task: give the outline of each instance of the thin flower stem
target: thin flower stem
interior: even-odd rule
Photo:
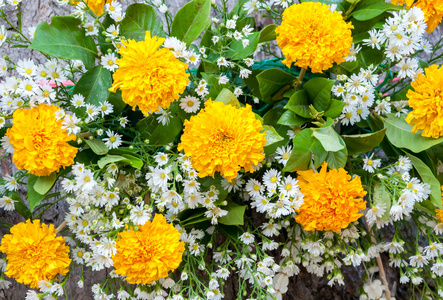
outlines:
[[[387,282],[386,275],[381,257],[380,253],[376,258],[378,269],[379,267],[379,273],[383,284],[386,288],[385,293],[386,295],[386,299],[389,300],[391,299],[391,294],[389,288],[389,283]],[[366,224],[368,231],[370,234],[371,241],[375,244],[377,244],[377,242],[375,238],[371,227],[367,221],[366,219]]]
[[[65,226],[66,228],[67,222],[67,221],[63,221],[57,228],[56,230],[56,234],[58,234]]]
[[[298,76],[298,81],[299,81],[296,86],[297,90],[298,89],[300,88],[303,81],[304,76],[306,72],[306,68],[301,68],[299,78]]]

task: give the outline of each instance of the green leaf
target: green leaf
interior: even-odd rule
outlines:
[[[56,172],[54,172],[47,176],[38,177],[38,178],[34,186],[34,190],[38,193],[42,195],[46,195],[47,191],[48,193],[55,183],[57,176]]]
[[[127,105],[122,99],[122,95],[121,90],[116,91],[118,92],[113,93],[109,93],[109,95],[107,101],[111,103],[113,106],[113,111],[112,115],[116,116],[120,114],[126,106]]]
[[[346,144],[340,136],[335,130],[332,126],[332,123],[331,125],[324,127],[317,128],[313,129],[313,133],[314,137],[318,139],[326,151],[336,152],[341,150],[345,148]]]
[[[371,47],[364,47],[357,55],[358,60],[360,63],[359,67],[370,67],[368,66],[373,65],[375,66],[380,64],[384,59],[384,52],[376,49],[372,49]]]
[[[285,172],[293,172],[299,170],[305,170],[310,168],[311,158],[313,150],[315,144],[320,142],[313,136],[313,132],[310,128],[306,128],[301,131],[294,137],[293,142],[293,149],[291,153],[290,157],[283,170]]]
[[[247,205],[241,206],[234,202],[230,201],[229,201],[227,206],[222,208],[228,211],[228,214],[220,218],[219,218],[218,222],[225,225],[243,225],[244,223],[244,216]]]
[[[34,187],[39,177],[31,174],[29,174],[27,184],[27,193],[30,209],[31,213],[32,212],[35,206],[45,199],[45,195],[43,195],[35,191]]]
[[[228,194],[228,190],[225,190],[220,182],[224,179],[223,178],[219,173],[215,173],[217,174],[214,174],[214,178],[207,176],[203,178],[199,178],[198,180],[205,189],[202,188],[202,190],[209,190],[212,185],[215,186],[219,193],[217,202],[220,203],[226,198]]]
[[[129,163],[131,166],[140,170],[143,166],[143,161],[139,158],[131,155],[123,154],[123,158],[124,156],[129,162]]]
[[[143,138],[149,140],[149,145],[164,146],[174,141],[177,136],[182,130],[182,123],[180,119],[177,114],[178,109],[177,105],[171,106],[171,115],[174,116],[170,118],[170,122],[166,126],[159,123],[153,114],[139,121],[136,126]]]
[[[413,89],[412,88],[411,84],[408,84],[408,85],[404,87],[400,90],[396,92],[393,96],[393,100],[396,101],[408,100],[407,94],[409,90]]]
[[[73,94],[80,94],[84,96],[86,104],[92,104],[96,106],[100,106],[100,103],[109,98],[110,93],[109,89],[112,84],[112,79],[110,71],[106,69],[101,65],[98,65],[84,74],[77,83],[74,88]],[[73,106],[72,110],[78,115],[84,114],[87,110],[84,108],[74,108]]]
[[[184,5],[176,14],[172,23],[171,32],[171,36],[174,36],[188,45],[200,36],[200,35],[210,24],[210,18],[211,0],[193,0]]]
[[[290,110],[287,110],[282,114],[280,118],[277,122],[279,124],[289,126],[299,126],[304,124],[310,120],[305,118],[300,117]]]
[[[384,137],[386,132],[386,128],[376,132],[366,134],[348,135],[342,135],[343,140],[345,141],[349,156],[350,155],[359,155],[370,151],[380,144]]]
[[[258,75],[257,76],[257,80],[259,84],[259,89],[262,96],[262,101],[270,103],[272,96],[282,89],[282,88],[286,86],[290,86],[296,79],[296,77],[288,73],[275,68],[265,70]]]
[[[219,84],[216,75],[211,74],[201,73],[201,74],[209,86],[209,95],[211,99],[216,99],[217,97],[223,89],[223,86]]]
[[[364,6],[357,10],[352,13],[351,16],[357,20],[362,21],[366,21],[374,18],[378,16],[387,11],[397,11],[403,9],[403,7],[394,5],[389,3],[381,2],[377,3],[371,4],[370,5]]]
[[[442,209],[441,185],[429,167],[418,158],[412,155],[413,154],[406,153],[415,168],[420,176],[423,182],[429,184],[431,189],[430,199],[433,204],[440,209]]]
[[[269,24],[260,31],[259,43],[261,43],[273,41],[275,40],[277,35],[276,36],[275,30],[277,27],[277,25],[275,24]]]
[[[103,155],[107,154],[109,149],[108,148],[102,140],[97,138],[95,138],[91,140],[87,139],[85,139],[86,144],[89,145],[89,146],[94,153],[98,155]]]
[[[226,105],[230,105],[234,106],[238,108],[241,107],[241,106],[237,98],[229,89],[225,88],[224,87],[215,99],[215,101],[221,102],[225,104]]]
[[[145,39],[146,31],[150,31],[151,36],[165,37],[166,35],[163,30],[163,25],[161,19],[157,15],[154,9],[150,6],[146,4],[136,3],[131,5],[127,8],[125,18],[121,21],[120,26],[122,35],[127,39],[133,39],[138,41],[142,41]]]
[[[284,138],[280,136],[273,126],[268,125],[264,125],[263,127],[265,131],[266,135],[266,140],[267,142],[265,147],[264,148],[266,154],[269,155],[273,153],[275,152],[273,151],[268,151],[269,147],[270,146],[283,140],[284,140]]]
[[[389,219],[391,204],[391,197],[389,193],[386,189],[384,185],[378,182],[376,182],[373,187],[373,193],[372,197],[373,203],[374,206],[378,204],[385,204],[386,211],[380,219],[383,221],[387,221]]]
[[[15,201],[14,206],[15,210],[22,216],[26,219],[30,219],[32,215],[31,211],[29,209],[21,198],[17,192],[12,192],[10,196],[11,199]]]
[[[416,153],[423,151],[443,142],[443,136],[437,139],[420,136],[420,131],[414,134],[411,132],[412,126],[408,124],[405,120],[406,116],[402,114],[399,119],[393,114],[387,114],[387,116],[384,120],[384,125],[387,130],[386,135],[391,143],[395,146],[399,148],[405,148],[410,150]]]
[[[431,201],[429,200],[424,200],[419,203],[417,202],[414,203],[414,208],[416,208],[422,211],[431,215],[432,216],[436,216],[436,212],[435,207]]]
[[[333,119],[338,117],[341,113],[345,105],[345,102],[338,100],[332,99],[334,100],[331,100],[329,108],[325,111],[324,115],[325,117],[329,117]]]
[[[302,117],[307,119],[311,119],[311,115],[310,113],[308,95],[306,91],[302,89],[294,93],[289,100],[285,107],[285,108],[290,110]]]
[[[63,17],[52,17],[50,26],[45,22],[40,23],[35,32],[34,38],[29,48],[36,50],[54,57],[75,60],[81,60],[85,65],[87,69],[91,69],[94,65],[97,54],[97,47],[92,36],[86,36],[80,20],[74,17],[65,16]]]
[[[335,82],[334,80],[327,79],[325,78],[318,77],[311,79],[302,86],[306,91],[315,109],[320,112],[325,111],[329,108],[331,99],[331,90]]]
[[[344,168],[346,164],[348,156],[347,153],[347,149],[345,148],[341,150],[336,152],[328,152],[327,156],[326,157],[326,162],[328,163],[328,167],[335,169]]]
[[[236,60],[241,60],[249,56],[255,51],[256,51],[260,35],[258,32],[255,32],[251,34],[245,39],[249,39],[249,45],[245,47],[243,45],[242,40],[237,40],[233,41],[228,52],[227,53],[227,57],[231,57],[231,59]]]
[[[123,162],[129,163],[128,161],[125,157],[118,155],[113,155],[107,154],[107,155],[98,160],[97,165],[98,163],[99,168],[102,169],[108,164],[113,163],[120,162],[125,161]]]

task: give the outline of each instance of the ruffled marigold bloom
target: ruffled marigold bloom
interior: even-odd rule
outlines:
[[[409,9],[411,6],[420,8],[424,13],[427,24],[427,32],[433,32],[436,27],[441,23],[443,16],[443,1],[439,0],[419,0],[414,3],[414,0],[391,0],[391,3],[398,5],[404,5],[406,2],[406,5]]]
[[[412,130],[413,134],[419,130],[423,130],[421,136],[436,138],[443,136],[443,93],[442,89],[443,83],[443,68],[436,65],[433,65],[425,69],[425,75],[419,73],[417,77],[411,84],[415,91],[409,90],[407,94],[409,107],[413,109],[407,116],[406,121],[413,126]]]
[[[320,172],[316,173],[311,170],[305,171],[298,171],[298,182],[300,189],[304,196],[304,204],[297,210],[298,216],[295,217],[296,221],[302,225],[306,231],[330,231],[339,232],[353,222],[359,219],[363,215],[358,211],[366,209],[366,202],[362,199],[366,194],[362,186],[360,177],[356,177],[351,181],[351,177],[343,168],[327,171],[327,163],[324,163]]]
[[[443,209],[436,209],[436,213],[437,219],[440,223],[443,223]],[[441,187],[442,195],[441,193],[442,201],[443,203],[443,184]]]
[[[99,16],[103,14],[104,12],[104,6],[106,3],[110,3],[113,1],[111,0],[86,0],[85,2],[88,6],[95,14]],[[79,2],[77,1],[73,1],[74,4],[76,4]]]
[[[352,44],[352,24],[344,21],[342,15],[338,12],[331,12],[328,5],[316,2],[304,2],[300,4],[295,4],[287,8],[283,13],[283,19],[281,25],[276,29],[277,37],[277,44],[282,50],[285,57],[284,64],[290,68],[292,63],[303,68],[310,68],[313,73],[319,73],[331,67],[334,62],[338,64],[345,61],[345,57],[349,54]]]
[[[78,150],[77,148],[70,145],[66,142],[76,139],[75,135],[69,136],[66,130],[62,128],[62,120],[57,120],[54,113],[61,108],[52,105],[48,105],[43,103],[38,106],[30,109],[17,109],[13,114],[13,125],[6,133],[14,150],[13,161],[18,169],[24,169],[37,176],[46,176],[59,169],[73,164]]]
[[[64,275],[68,272],[71,261],[69,257],[69,247],[65,245],[65,239],[62,237],[57,237],[53,225],[40,224],[40,220],[36,219],[32,223],[31,220],[17,224],[11,228],[11,234],[5,235],[1,241],[0,252],[7,254],[7,269],[5,274],[21,283],[29,284],[31,288],[37,288],[37,282],[41,280],[51,280],[58,274]]]
[[[170,270],[175,270],[180,264],[182,260],[182,254],[185,250],[184,246],[184,242],[180,242],[180,233],[172,224],[168,224],[164,216],[157,213],[152,222],[149,221],[140,227],[139,231],[131,230],[121,232],[116,245],[117,251],[113,258],[115,273],[125,276],[125,280],[132,284],[149,284],[162,278],[167,277]]]
[[[235,178],[241,167],[250,172],[254,171],[252,166],[257,164],[264,159],[264,146],[266,146],[266,140],[265,133],[261,133],[263,126],[252,111],[251,106],[237,108],[231,105],[226,105],[221,102],[217,102],[209,100],[205,104],[205,108],[184,123],[184,132],[181,139],[181,143],[177,146],[179,151],[184,149],[185,154],[191,157],[191,161],[194,168],[199,172],[199,176],[202,177],[209,175],[213,177],[216,171],[230,181]]]
[[[164,109],[167,109],[173,101],[179,98],[179,94],[183,93],[188,83],[187,65],[176,58],[172,52],[167,48],[163,48],[159,49],[165,39],[151,36],[147,30],[144,41],[140,41],[130,40],[122,42],[124,46],[119,51],[122,57],[117,60],[119,67],[113,75],[114,83],[109,91],[116,92],[119,88],[122,92],[122,97],[123,101],[132,106],[134,110],[137,105],[145,116],[159,110],[159,106]]]

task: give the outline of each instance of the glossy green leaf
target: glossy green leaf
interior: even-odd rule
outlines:
[[[334,152],[339,151],[345,148],[346,144],[345,143],[338,133],[337,133],[333,127],[331,122],[326,126],[322,127],[313,129],[313,133],[314,137],[318,139],[322,145],[325,150],[329,152],[329,151]],[[332,119],[328,120],[332,121]]]
[[[273,95],[280,91],[283,87],[290,86],[296,79],[296,77],[288,73],[275,68],[265,70],[258,75],[257,76],[257,80],[259,84],[259,89],[262,96],[262,100],[266,102],[270,102]]]
[[[247,205],[245,205],[241,206],[234,202],[230,201],[229,201],[227,206],[221,208],[228,211],[228,214],[220,218],[219,218],[218,222],[225,225],[243,225],[244,223],[244,216]]]
[[[328,167],[331,168],[335,169],[344,168],[346,164],[348,156],[347,149],[345,148],[341,150],[336,152],[328,152],[325,160],[328,164]]]
[[[111,103],[113,106],[113,111],[112,115],[116,116],[120,114],[126,106],[127,105],[122,99],[122,94],[120,90],[119,90],[115,93],[109,93],[109,95],[107,101]]]
[[[169,124],[163,125],[157,121],[155,115],[151,115],[139,121],[136,126],[143,138],[149,140],[149,145],[164,146],[174,141],[177,136],[181,131],[183,127],[180,119],[177,112],[178,110],[177,105],[171,106],[171,115],[173,116],[170,120]]]
[[[372,200],[374,206],[378,204],[384,204],[386,209],[386,210],[381,219],[382,221],[386,221],[389,219],[391,204],[391,196],[382,183],[376,182],[373,187],[373,191]]]
[[[345,141],[349,156],[350,155],[359,155],[370,151],[380,144],[384,137],[386,132],[386,128],[376,132],[364,134],[350,135],[342,135],[343,140]]]
[[[87,69],[91,69],[94,65],[95,59],[97,55],[97,47],[92,36],[85,36],[85,30],[82,28],[80,20],[74,17],[66,16],[61,17],[52,17],[50,26],[45,22],[40,23],[35,32],[34,38],[29,48],[36,50],[54,57],[75,60],[81,60],[85,65]]]
[[[38,178],[34,186],[34,190],[38,193],[42,195],[45,195],[53,186],[54,185],[57,178],[57,176],[56,172],[54,172],[47,176],[38,177]]]
[[[129,6],[126,11],[125,18],[121,21],[120,26],[122,35],[127,39],[133,39],[139,41],[145,40],[146,31],[150,31],[151,36],[165,37],[166,35],[163,30],[163,25],[161,19],[157,15],[154,9],[150,6],[146,4],[136,3]]]
[[[299,126],[304,124],[310,120],[299,116],[292,111],[290,110],[286,110],[281,116],[277,123],[282,125],[291,126]]]
[[[437,139],[420,136],[420,131],[414,134],[411,132],[412,126],[408,124],[405,120],[406,115],[402,115],[399,119],[393,114],[388,114],[384,121],[385,128],[387,128],[386,135],[390,142],[395,146],[399,148],[405,148],[410,150],[416,153],[423,151],[443,142],[443,136]]]
[[[216,99],[217,97],[223,89],[223,85],[221,85],[218,83],[218,79],[216,75],[211,74],[201,73],[202,76],[209,86],[209,97],[212,99]],[[229,85],[224,85],[227,86]]]
[[[98,155],[103,155],[107,154],[109,150],[108,148],[102,140],[97,138],[95,138],[91,140],[87,139],[85,139],[86,144],[90,147],[93,152]]]
[[[387,11],[397,11],[403,9],[403,7],[394,5],[389,3],[381,2],[377,2],[379,3],[375,3],[365,6],[364,6],[357,10],[352,13],[351,16],[357,20],[362,21],[364,21],[372,19],[378,16]]]
[[[441,187],[440,183],[435,176],[428,166],[422,161],[418,158],[412,155],[413,154],[406,153],[410,160],[411,160],[412,164],[417,171],[421,178],[423,182],[429,184],[431,189],[430,199],[433,204],[440,209],[442,209],[441,191]]]
[[[45,200],[45,195],[43,195],[35,191],[34,187],[39,177],[31,174],[29,174],[27,184],[27,193],[30,209],[31,213],[37,204],[38,205],[41,201]]]
[[[109,154],[99,159],[97,163],[100,169],[103,169],[107,164],[119,162],[124,162],[128,163],[128,160],[124,157],[120,155],[111,155]]]
[[[268,125],[264,125],[263,127],[265,131],[266,137],[266,146],[264,147],[265,153],[269,155],[273,153],[274,151],[269,152],[269,151],[266,150],[271,148],[268,147],[283,140],[284,138],[278,134],[278,133],[273,126]]]
[[[307,119],[311,119],[308,96],[307,92],[304,90],[300,90],[296,92],[295,92],[286,105],[285,108],[290,110],[297,114],[297,115]]]
[[[184,5],[177,13],[174,18],[171,29],[171,36],[175,36],[180,40],[185,42],[188,45],[200,36],[200,35],[210,24],[210,20],[211,0],[193,0]]]
[[[243,40],[237,40],[233,41],[228,52],[227,53],[227,57],[231,57],[231,59],[236,60],[241,60],[248,57],[249,56],[255,51],[256,51],[259,39],[260,34],[257,32],[255,32],[251,34],[245,39],[249,40],[249,42],[248,46],[244,47],[242,41]]]
[[[238,108],[241,107],[241,106],[237,98],[229,89],[225,88],[224,87],[215,99],[215,101],[223,102],[226,105],[230,105],[234,106]]]
[[[341,114],[343,109],[345,105],[345,102],[338,100],[332,99],[334,100],[331,100],[329,108],[325,111],[324,115],[325,117],[329,117],[333,119],[337,118]]]
[[[316,110],[320,112],[325,111],[329,108],[331,100],[331,90],[336,80],[325,79],[327,78],[316,77],[316,78],[311,79],[303,85],[303,89],[304,88],[308,94],[310,100]]]
[[[277,35],[276,36],[275,30],[277,27],[277,25],[275,24],[269,24],[260,31],[259,43],[261,43],[273,41],[275,40]]]
[[[11,199],[15,201],[14,206],[15,211],[16,211],[26,220],[31,218],[32,214],[28,207],[26,205],[17,192],[12,192],[10,196]]]
[[[101,65],[98,65],[84,74],[77,83],[74,88],[73,94],[80,94],[84,96],[86,104],[92,104],[99,107],[102,102],[109,97],[110,93],[109,89],[112,84],[112,79],[110,71],[106,69]],[[80,115],[86,112],[85,108],[73,108],[72,109],[76,114]]]
[[[139,158],[132,155],[125,154],[121,155],[126,158],[131,166],[137,169],[141,169],[143,166],[143,161]]]
[[[312,153],[315,143],[319,141],[314,137],[311,129],[308,128],[301,131],[294,137],[293,142],[293,149],[291,153],[290,157],[283,170],[285,172],[293,172],[299,170],[305,170],[310,168]]]

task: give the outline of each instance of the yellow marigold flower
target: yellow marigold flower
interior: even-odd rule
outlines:
[[[413,109],[407,116],[406,121],[413,126],[412,133],[422,130],[421,136],[436,138],[443,136],[443,93],[442,89],[443,83],[443,69],[437,65],[433,65],[425,69],[425,75],[419,73],[417,77],[411,84],[415,91],[409,90],[407,94],[409,107]]]
[[[37,288],[37,282],[41,280],[51,280],[58,274],[64,275],[68,272],[71,261],[69,257],[69,247],[65,245],[65,241],[63,237],[57,237],[53,225],[40,224],[40,220],[36,219],[32,223],[30,219],[25,222],[19,223],[11,228],[11,234],[5,235],[1,241],[0,252],[6,253],[7,263],[7,272],[5,273],[8,277],[16,279],[19,283],[29,284],[31,288]]]
[[[95,14],[99,16],[103,14],[104,12],[104,6],[106,3],[110,3],[113,1],[111,0],[86,0],[85,2],[88,6]],[[77,1],[73,1],[73,4],[77,4],[79,2]]]
[[[298,177],[300,189],[304,196],[304,204],[297,210],[298,216],[295,217],[296,221],[302,225],[306,231],[330,231],[339,232],[353,222],[359,219],[363,215],[358,211],[366,209],[366,202],[362,199],[366,194],[362,186],[360,177],[356,177],[351,181],[351,177],[343,168],[327,171],[327,163],[324,163],[320,172],[316,173],[311,170],[298,172]]]
[[[282,50],[285,57],[284,64],[290,68],[292,63],[303,68],[310,68],[313,73],[319,73],[331,67],[334,62],[338,64],[345,61],[345,57],[349,55],[353,40],[351,30],[353,27],[351,23],[346,23],[339,12],[331,12],[328,5],[316,2],[304,2],[300,4],[295,4],[287,8],[283,13],[283,19],[281,25],[276,29],[277,37],[277,44]]]
[[[13,114],[13,125],[6,133],[14,150],[13,161],[18,169],[24,169],[37,176],[46,176],[59,169],[73,164],[78,149],[68,144],[67,142],[75,139],[75,135],[69,136],[67,131],[62,128],[62,120],[57,120],[54,113],[61,108],[52,105],[48,105],[43,103],[38,106],[30,109],[18,109]]]
[[[180,233],[172,224],[168,224],[164,216],[157,213],[152,222],[150,221],[141,226],[138,231],[132,230],[125,231],[121,233],[116,245],[117,251],[113,258],[115,273],[125,276],[125,280],[132,284],[149,284],[162,278],[167,277],[170,270],[175,270],[181,263],[184,250],[184,242],[180,242]]]
[[[414,3],[414,0],[391,0],[391,3],[398,5],[402,5],[406,4],[408,8],[412,6],[420,8],[424,13],[427,24],[427,32],[433,32],[436,27],[440,24],[443,18],[443,1],[439,0],[419,0]]]
[[[199,176],[202,177],[209,175],[213,177],[216,171],[230,181],[235,178],[241,167],[250,172],[254,171],[252,166],[257,164],[264,159],[264,146],[266,146],[266,140],[265,133],[261,133],[263,127],[261,123],[255,116],[250,105],[243,107],[237,108],[231,105],[226,105],[221,102],[217,102],[209,100],[205,104],[205,108],[184,123],[184,132],[181,138],[181,142],[178,146],[179,151],[184,149],[186,155],[191,157],[191,161],[194,168],[199,172]]]
[[[165,38],[159,38],[155,36],[151,38],[150,32],[147,30],[144,41],[140,41],[130,40],[122,42],[124,46],[118,52],[122,56],[117,61],[119,68],[113,75],[114,83],[109,91],[116,92],[119,88],[122,92],[122,97],[123,101],[132,106],[134,110],[137,105],[145,115],[158,111],[159,106],[164,109],[168,108],[173,101],[179,98],[179,94],[183,93],[188,83],[187,65],[176,58],[170,50],[166,48],[159,49]]]

